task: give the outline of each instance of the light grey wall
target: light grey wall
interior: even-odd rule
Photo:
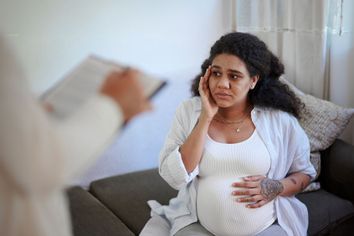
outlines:
[[[173,1],[155,0],[147,1],[131,0],[127,1],[117,0],[86,1],[82,0],[54,0],[50,1],[38,0],[0,0],[0,27],[12,41],[25,68],[34,90],[39,94],[58,79],[72,66],[90,53],[96,53],[140,68],[146,71],[163,75],[167,75],[189,69],[195,70],[207,53],[212,42],[228,29],[227,17],[227,3],[216,0],[187,0]]]
[[[169,80],[169,84],[154,100],[155,110],[132,121],[122,132],[91,169],[81,177],[79,183],[86,185],[92,180],[109,176],[158,166],[158,155],[171,122],[176,106],[189,96],[190,79],[197,73],[213,42],[230,29],[230,1],[208,0],[181,0],[177,1],[155,0],[146,1],[132,0],[127,1],[119,0],[102,0],[98,1],[78,0],[73,1],[69,0],[0,0],[0,28],[11,41],[23,66],[34,92],[39,95],[53,84],[74,65],[89,54],[93,53],[137,67],[151,74],[163,77]]]

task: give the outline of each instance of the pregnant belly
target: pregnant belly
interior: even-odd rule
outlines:
[[[273,201],[259,208],[246,208],[246,203],[242,203],[236,202],[236,197],[232,195],[232,191],[237,190],[231,184],[242,180],[239,178],[228,176],[209,177],[200,178],[199,181],[197,195],[197,211],[199,220],[202,225],[212,233],[219,236],[236,235],[253,235],[260,232],[272,224],[275,220],[274,203]]]

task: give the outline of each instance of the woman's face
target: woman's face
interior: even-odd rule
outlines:
[[[255,86],[257,82],[259,77],[257,76],[250,77],[249,73],[244,62],[236,56],[228,54],[221,54],[216,56],[212,62],[211,67],[211,74],[209,80],[209,86],[211,94],[217,105],[222,108],[226,108],[245,104],[247,101],[247,95],[249,90]]]

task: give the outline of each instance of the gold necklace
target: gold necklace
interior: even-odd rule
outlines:
[[[248,113],[249,109],[247,109],[247,111],[241,119],[236,121],[232,121],[224,119],[223,117],[219,115],[220,118],[218,118],[214,116],[214,118],[213,119],[218,122],[221,123],[228,125],[241,124],[235,129],[236,133],[238,133],[242,130],[239,128],[241,128],[244,122],[248,116],[249,112]]]

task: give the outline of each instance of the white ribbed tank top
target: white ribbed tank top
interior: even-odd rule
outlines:
[[[208,136],[206,142],[203,156],[199,166],[199,181],[197,195],[197,211],[199,220],[202,225],[212,233],[218,236],[254,235],[262,231],[273,223],[276,219],[274,207],[274,200],[261,207],[252,209],[244,206],[249,203],[242,203],[236,202],[236,197],[231,194],[236,188],[232,187],[232,183],[242,181],[242,177],[253,175],[266,175],[270,168],[270,157],[265,145],[255,129],[250,138],[239,143],[231,144],[220,143],[213,140]]]

